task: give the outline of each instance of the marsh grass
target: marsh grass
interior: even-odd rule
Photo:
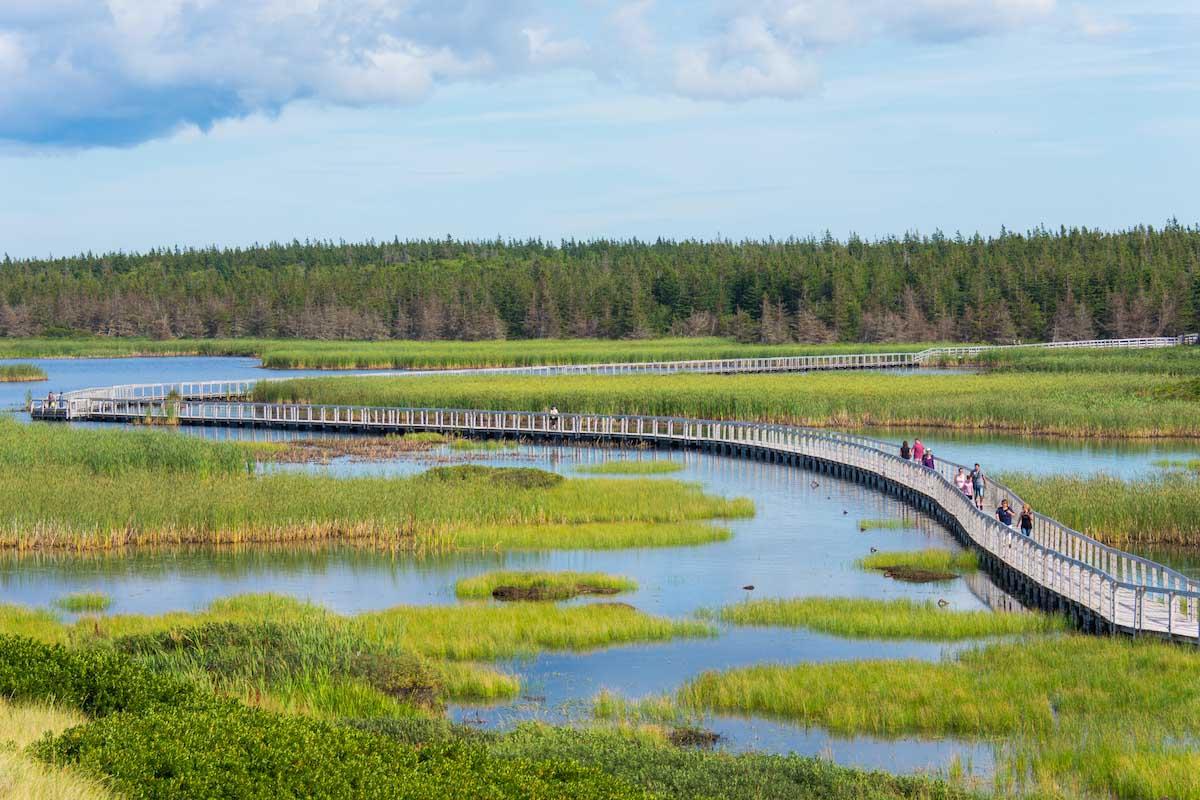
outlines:
[[[112,597],[100,592],[89,592],[87,593],[76,593],[59,598],[53,603],[57,608],[73,613],[100,612],[106,611],[112,605]]]
[[[87,721],[80,712],[51,705],[32,703],[16,703],[0,698],[0,797],[13,800],[109,800],[112,796],[100,783],[72,770],[35,761],[23,752],[26,747],[47,734],[54,734]]]
[[[987,611],[959,611],[940,607],[933,601],[920,601],[904,598],[885,600],[854,598],[809,597],[809,598],[752,600],[704,612],[704,616],[737,625],[801,627],[836,636],[881,639],[918,639],[944,641],[1045,632],[1065,629],[1062,619],[1037,613],[1006,613]]]
[[[963,574],[976,571],[979,565],[977,556],[971,551],[951,551],[939,549],[926,549],[918,551],[882,551],[871,554],[857,561],[856,565],[863,569],[881,571],[890,577],[900,580],[920,582],[953,579]]]
[[[762,714],[820,726],[845,735],[1003,737],[997,744],[1000,765],[996,786],[1002,793],[1053,797],[1192,798],[1200,795],[1196,742],[1200,732],[1200,687],[1195,680],[1200,660],[1195,649],[1162,642],[1063,634],[967,649],[956,658],[940,662],[887,660],[788,665],[761,665],[720,673],[706,672],[680,689],[673,701],[685,707],[719,712]]]
[[[379,406],[526,409],[557,407],[565,414],[583,412],[751,420],[840,428],[927,428],[1007,431],[1016,433],[1137,438],[1200,436],[1200,419],[1192,399],[1155,392],[1177,385],[1179,377],[1168,374],[1112,372],[1001,372],[976,374],[898,375],[851,373],[712,375],[557,376],[552,382],[538,377],[506,376],[357,377],[301,379],[258,384],[254,396],[260,401],[288,401]]]
[[[1024,473],[1008,473],[998,477],[1040,512],[1106,543],[1121,547],[1144,545],[1197,545],[1200,540],[1200,473],[1172,472],[1164,474],[1126,480],[1110,475],[1073,476],[1069,475],[1035,475]]]
[[[703,531],[688,523],[753,515],[750,500],[716,498],[689,484],[642,479],[566,480],[557,474],[525,468],[438,467],[408,478],[354,477],[279,472],[253,473],[256,447],[211,442],[154,431],[86,430],[0,421],[0,547],[92,549],[145,545],[350,541],[371,546],[413,550],[496,547],[580,547],[708,542],[729,534],[716,530]]]
[[[520,599],[554,601],[568,599],[587,594],[609,595],[636,590],[636,582],[627,578],[595,572],[586,573],[568,572],[493,571],[469,578],[460,579],[455,587],[457,597],[465,599]]]
[[[667,474],[683,471],[685,467],[679,462],[663,460],[619,460],[595,464],[578,466],[575,471],[584,474],[617,475],[642,475]]]
[[[1159,459],[1152,462],[1154,466],[1164,469],[1171,470],[1196,471],[1200,471],[1200,459]]]
[[[866,531],[878,529],[903,529],[911,525],[903,519],[887,518],[881,519],[866,519],[860,520],[858,526],[860,531]]]
[[[6,364],[0,366],[0,382],[31,382],[47,380],[48,376],[42,368],[32,364]]]

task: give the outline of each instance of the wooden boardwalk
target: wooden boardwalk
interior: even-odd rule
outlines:
[[[467,436],[646,444],[663,447],[685,447],[783,463],[834,474],[897,495],[932,514],[981,554],[984,565],[1028,605],[1068,612],[1080,626],[1097,631],[1156,635],[1200,644],[1200,583],[1163,565],[1105,545],[1048,517],[1037,515],[1029,538],[976,508],[952,483],[959,464],[943,461],[933,470],[899,458],[892,444],[859,436],[793,426],[731,421],[597,414],[553,414],[549,412],[365,407],[297,404],[265,404],[246,401],[253,382],[199,382],[193,383],[119,386],[69,393],[54,404],[36,401],[30,406],[33,418],[128,422],[169,415],[181,424],[264,427],[374,433],[429,431]],[[1019,510],[1022,500],[1010,490],[989,480],[988,504],[993,506],[1005,497]]]

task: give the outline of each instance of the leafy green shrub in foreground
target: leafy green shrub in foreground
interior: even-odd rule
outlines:
[[[289,717],[231,705],[207,709],[161,709],[145,715],[116,714],[40,742],[34,747],[38,757],[108,777],[114,787],[130,797],[147,800],[186,797],[237,800],[289,798],[427,800],[442,798],[563,800],[644,798],[648,795],[602,773],[569,761],[552,763],[520,757],[497,759],[481,747],[459,742],[430,744],[418,749],[380,735],[301,717]]]
[[[0,696],[20,701],[55,702],[77,709],[94,718],[122,711],[141,712],[160,705],[179,706],[210,705],[219,702],[208,693],[179,677],[156,673],[135,664],[122,654],[99,648],[69,649],[61,645],[48,645],[23,637],[1,635],[0,640]]]

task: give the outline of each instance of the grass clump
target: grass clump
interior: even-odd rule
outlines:
[[[422,550],[521,547],[541,548],[675,544],[715,540],[729,535],[718,530],[702,531],[690,523],[754,514],[749,500],[717,498],[690,484],[644,479],[603,480],[570,479],[537,469],[476,466],[439,467],[411,477],[342,477],[278,471],[259,474],[252,471],[255,448],[154,432],[88,430],[0,421],[0,546],[21,549],[103,549],[146,544],[233,544],[279,542],[351,541],[373,546]]]
[[[1191,399],[1153,395],[1154,390],[1179,383],[1175,375],[1164,373],[1092,372],[1069,373],[1028,371],[975,374],[885,375],[858,372],[801,374],[708,375],[558,376],[552,381],[526,376],[351,377],[302,379],[258,384],[254,392],[258,401],[289,401],[380,406],[533,409],[556,407],[565,412],[590,412],[765,421],[844,429],[882,427],[1012,431],[1016,433],[1124,437],[1200,437],[1200,418]]]
[[[479,599],[494,598],[502,600],[564,600],[583,595],[611,595],[636,590],[636,582],[627,578],[595,572],[588,573],[570,572],[535,572],[493,571],[469,578],[460,579],[455,586],[457,597],[465,599]]]
[[[952,640],[1043,632],[1064,629],[1061,619],[1037,613],[1003,613],[988,611],[959,611],[940,607],[932,601],[919,601],[903,598],[887,601],[862,598],[837,598],[811,597],[795,599],[768,599],[747,601],[707,612],[706,615],[735,625],[800,627],[828,634],[854,638]]]
[[[1111,475],[1070,476],[1012,473],[1001,475],[999,479],[1030,503],[1034,509],[1105,543],[1120,547],[1144,545],[1197,545],[1200,540],[1200,474],[1173,472],[1162,475],[1126,480]]]
[[[953,579],[965,573],[976,571],[979,566],[977,556],[971,551],[950,551],[938,549],[927,549],[919,551],[884,551],[873,553],[857,561],[857,565],[863,569],[881,571],[888,577],[910,582],[923,582]]]
[[[112,598],[101,592],[89,592],[87,593],[77,593],[58,598],[53,605],[63,610],[72,613],[102,612],[108,609],[112,603]]]
[[[948,661],[885,660],[788,665],[761,665],[719,673],[705,673],[681,688],[674,701],[686,707],[717,712],[765,714],[818,726],[847,735],[1005,737],[997,746],[999,762],[997,788],[1001,794],[1055,797],[1194,798],[1200,793],[1195,742],[1200,734],[1200,688],[1194,679],[1200,660],[1194,649],[1151,640],[1059,635],[969,649]]]
[[[910,525],[905,520],[890,518],[882,518],[880,519],[864,519],[859,521],[859,530],[864,532],[869,530],[882,529],[903,529]]]
[[[49,379],[46,373],[41,367],[31,364],[5,364],[0,366],[0,382],[28,382],[43,381]]]
[[[1195,471],[1200,471],[1200,459],[1159,459],[1152,462],[1154,466],[1164,469],[1172,470]]]
[[[635,475],[668,474],[684,470],[684,465],[678,462],[663,460],[618,460],[598,464],[578,466],[576,472],[587,474],[612,474]]]

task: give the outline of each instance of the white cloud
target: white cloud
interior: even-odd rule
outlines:
[[[818,69],[806,56],[781,41],[762,18],[751,16],[734,19],[724,37],[709,46],[687,46],[679,48],[676,58],[675,88],[685,95],[704,99],[742,100],[757,97],[793,98],[808,93],[818,84]]]

